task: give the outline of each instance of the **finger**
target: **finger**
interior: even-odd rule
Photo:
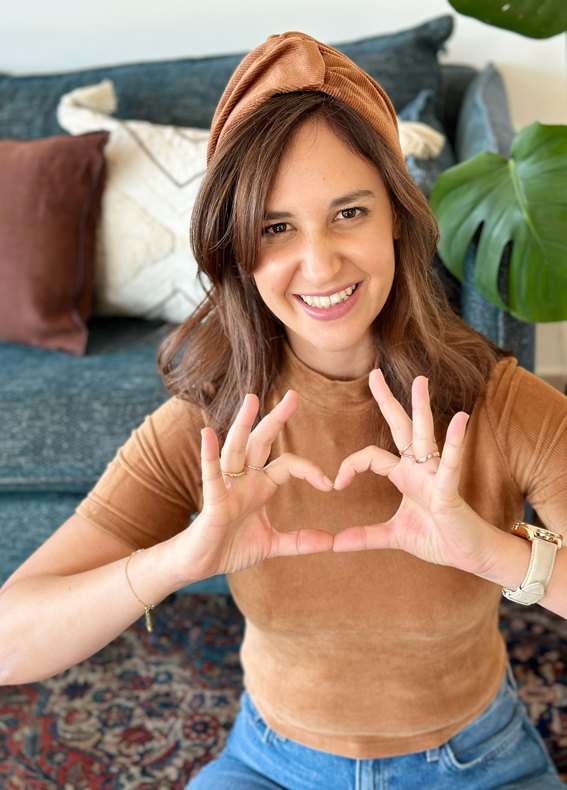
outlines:
[[[274,534],[272,542],[272,546],[269,557],[298,555],[314,553],[333,549],[333,538],[332,534],[322,530],[312,529],[302,529],[285,533],[274,530]]]
[[[464,450],[466,426],[470,416],[464,412],[458,412],[451,420],[448,427],[441,457],[439,466],[435,475],[434,482],[435,487],[443,493],[447,498],[452,499],[458,496],[458,490],[461,466]]]
[[[376,369],[371,372],[369,379],[369,385],[376,401],[390,428],[395,444],[400,450],[412,441],[412,421],[399,401],[394,397],[389,388],[380,369]]]
[[[250,435],[246,450],[246,462],[257,467],[263,467],[269,457],[274,441],[286,423],[296,411],[298,404],[298,396],[295,391],[289,390],[281,401],[263,418]]]
[[[428,379],[424,376],[419,376],[414,379],[412,387],[412,416],[413,430],[412,439],[413,449],[412,451],[416,458],[421,458],[434,451],[437,450],[434,431],[434,422],[431,410],[428,388]],[[430,459],[438,464],[438,459]]]
[[[339,468],[334,484],[335,490],[340,490],[346,488],[352,481],[356,474],[369,470],[381,475],[386,476],[399,464],[400,458],[385,450],[374,446],[368,446],[362,450],[358,451],[344,459]]]
[[[391,526],[386,523],[367,526],[354,526],[341,531],[334,537],[333,548],[333,552],[340,552],[357,551],[373,549],[392,548],[396,548],[394,536]]]
[[[212,428],[207,427],[201,430],[201,456],[204,510],[209,508],[213,509],[225,500],[228,495],[224,482],[220,464],[218,439]]]
[[[332,490],[333,482],[327,477],[319,466],[313,462],[294,454],[286,453],[273,461],[263,469],[272,482],[279,486],[287,482],[292,478],[301,479],[306,481],[319,490],[326,491]]]
[[[255,394],[247,394],[234,422],[228,432],[221,453],[221,465],[223,471],[233,473],[241,472],[244,468],[247,443],[250,435],[250,431],[257,414],[260,402]]]

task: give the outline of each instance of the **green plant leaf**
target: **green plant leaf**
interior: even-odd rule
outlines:
[[[450,4],[460,13],[473,17],[490,25],[510,30],[532,38],[547,38],[561,33],[567,30],[567,0],[449,0]]]
[[[512,142],[510,162],[498,155],[485,152],[447,170],[438,178],[429,199],[440,228],[439,256],[447,268],[462,282],[465,253],[478,228],[482,225],[474,267],[474,285],[483,296],[493,304],[522,320],[532,322],[567,320],[567,126],[546,126],[535,122],[518,133]],[[512,242],[512,251],[508,270],[508,306],[503,302],[498,290],[498,277],[503,251],[508,242]]]

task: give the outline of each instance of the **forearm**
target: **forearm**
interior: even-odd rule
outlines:
[[[531,555],[531,542],[492,527],[491,547],[490,552],[492,559],[486,566],[485,570],[477,575],[494,582],[500,586],[515,590],[522,582],[527,572]],[[542,606],[567,619],[567,550],[563,547],[556,552],[554,568],[544,596],[538,603]]]
[[[0,593],[0,686],[38,681],[55,675],[91,656],[114,639],[143,614],[144,610],[128,586],[124,571],[127,557],[104,566],[71,576],[57,576],[45,575],[21,579]],[[132,557],[128,566],[128,577],[137,596],[148,605],[156,603],[181,586],[177,580],[171,577],[168,560],[168,540]]]

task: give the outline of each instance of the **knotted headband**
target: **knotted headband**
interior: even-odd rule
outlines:
[[[400,143],[396,113],[384,90],[368,75],[343,54],[307,35],[299,32],[287,32],[280,35],[272,35],[261,45],[245,56],[235,71],[223,93],[213,118],[207,152],[207,164],[225,134],[243,118],[275,94],[299,91],[321,91],[348,104],[373,127],[396,155],[404,162],[404,157]]]

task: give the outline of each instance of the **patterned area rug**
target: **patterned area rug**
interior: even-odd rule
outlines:
[[[231,598],[225,595],[172,595],[154,611],[154,633],[147,634],[141,619],[93,657],[45,682],[0,688],[0,788],[9,790],[182,790],[199,769],[221,751],[235,716],[242,687],[238,651],[243,631],[242,619]],[[505,601],[501,610],[501,626],[506,639],[523,701],[528,705],[531,718],[537,724],[563,777],[567,782],[567,622],[538,606],[526,607]]]

